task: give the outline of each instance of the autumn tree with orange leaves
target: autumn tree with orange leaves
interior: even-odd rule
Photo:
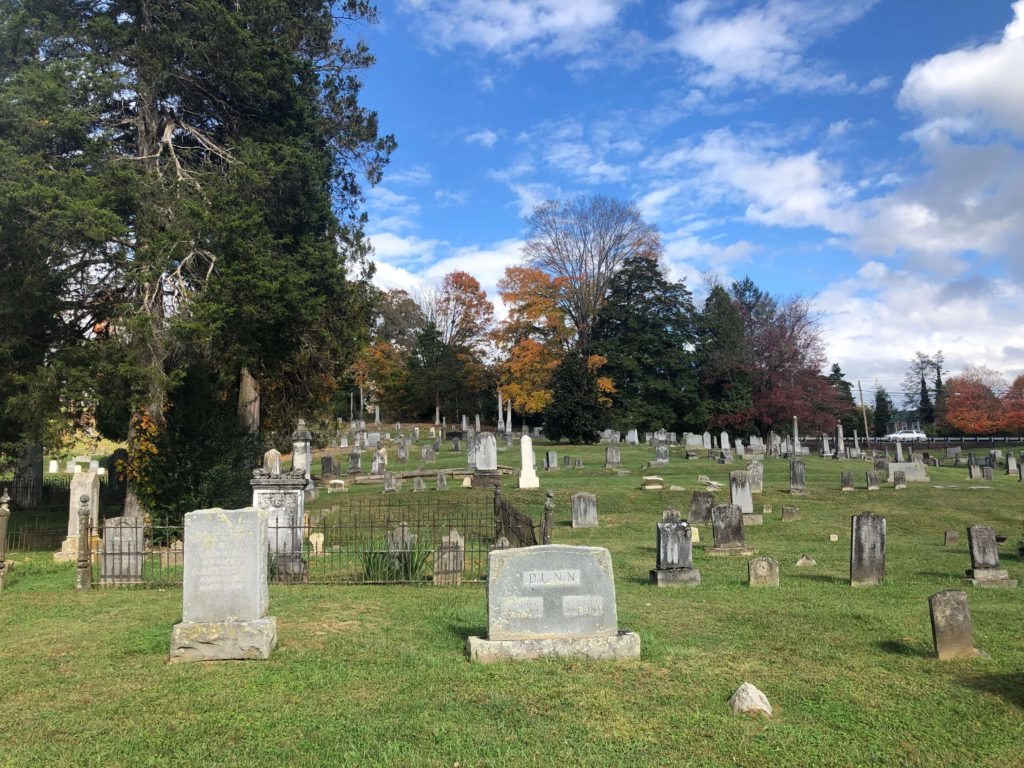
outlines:
[[[992,435],[1003,431],[1005,427],[1005,401],[995,393],[1005,388],[1005,381],[995,372],[983,367],[968,367],[960,375],[950,378],[945,385],[945,422],[955,432],[972,435]]]

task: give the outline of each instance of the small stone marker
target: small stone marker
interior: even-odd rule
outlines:
[[[748,527],[755,526],[763,526],[763,516],[760,514],[742,514],[742,521],[743,525]]]
[[[551,471],[558,469],[558,463],[557,452],[553,451],[547,451],[545,454],[545,470]]]
[[[664,483],[663,478],[656,476],[644,476],[642,479],[642,490],[664,490]]]
[[[744,682],[729,699],[729,705],[733,715],[745,714],[761,715],[771,717],[773,713],[770,703],[764,693],[748,682]]]
[[[892,473],[894,486],[894,490],[902,490],[906,489],[906,477],[904,471],[896,471]]]
[[[972,624],[967,593],[961,590],[943,590],[929,597],[929,604],[934,644],[937,657],[940,660],[977,657],[981,653],[974,648]]]
[[[742,555],[749,556],[754,554],[754,550],[747,548],[745,543],[742,518],[743,514],[738,506],[731,504],[715,506],[712,511],[712,528],[714,547],[706,551],[710,555]]]
[[[714,505],[715,498],[713,492],[703,491],[694,491],[692,495],[690,508],[688,518],[689,525],[700,525],[709,524],[711,517],[711,512]]]
[[[850,492],[854,491],[853,471],[843,471],[841,474],[841,490],[844,492]]]
[[[790,460],[790,494],[795,495],[800,495],[806,493],[805,466],[803,460]]]
[[[747,472],[750,489],[751,494],[758,494],[763,493],[763,482],[764,466],[761,461],[756,460],[750,462],[747,468]]]
[[[975,586],[986,587],[1015,588],[1018,582],[1009,578],[1007,570],[999,568],[998,544],[996,538],[994,529],[989,526],[974,525],[967,529],[971,562],[971,569],[967,571],[968,580]]]
[[[607,445],[605,453],[606,453],[605,468],[618,468],[621,464],[621,453],[618,445]]]
[[[324,553],[324,546],[325,534],[321,532],[313,532],[308,536],[312,549],[313,556],[322,556]]]
[[[866,486],[868,491],[879,491],[879,479],[878,472],[874,470],[866,472]]]
[[[572,528],[592,528],[598,526],[596,495],[588,493],[579,493],[571,495],[571,504]]]
[[[779,567],[778,563],[775,559],[768,557],[759,557],[748,561],[748,581],[750,587],[778,587],[780,583],[779,576]]]
[[[529,547],[490,551],[488,558],[488,638],[470,637],[467,644],[469,660],[480,663],[546,658],[635,659],[640,656],[640,639],[637,634],[618,630],[615,590],[611,557],[607,549],[558,545],[541,545]]]
[[[968,480],[978,480],[982,479],[982,474],[980,466],[975,464],[969,464],[968,467],[969,473]]]
[[[748,475],[746,471],[741,470],[730,472],[730,483],[731,503],[740,507],[742,513],[748,515],[753,513],[753,504]]]
[[[799,508],[791,506],[783,506],[782,511],[781,521],[785,523],[799,521],[800,519],[800,512]]]
[[[803,554],[796,562],[795,565],[798,567],[812,567],[817,565],[816,561],[807,554]]]
[[[413,492],[422,492],[426,490],[426,484],[424,478],[416,476],[413,480]]]
[[[185,517],[183,620],[172,629],[170,662],[236,659],[267,659],[277,642],[276,618],[266,616],[268,601],[268,514],[266,510],[244,508],[236,510],[211,509],[189,512]]]
[[[669,464],[669,446],[665,444],[660,444],[655,447],[655,466],[664,466]]]
[[[987,466],[982,468],[982,479],[986,481],[992,481],[994,476],[992,467]]]
[[[829,534],[829,538],[830,542],[838,542],[839,538],[838,534]]]
[[[448,490],[447,476],[443,472],[439,472],[436,476],[436,490]]]
[[[867,512],[851,517],[850,586],[873,586],[881,584],[885,575],[886,518]]]
[[[456,529],[452,528],[442,539],[440,545],[435,553],[434,558],[433,585],[456,586],[460,585],[465,561],[465,540]]]
[[[944,546],[948,547],[959,545],[959,533],[955,530],[946,530],[944,537]]]
[[[700,572],[692,567],[692,529],[687,522],[678,520],[678,513],[675,513],[675,519],[665,520],[657,525],[657,558],[656,569],[650,571],[649,578],[650,583],[659,586],[697,586],[700,582]],[[663,516],[670,513],[666,511]]]

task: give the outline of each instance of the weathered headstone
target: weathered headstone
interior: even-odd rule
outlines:
[[[252,507],[266,514],[267,526],[268,551],[273,580],[286,582],[303,581],[307,578],[306,564],[302,557],[305,526],[305,472],[301,466],[283,474],[272,475],[261,469],[254,470],[250,484],[252,488]]]
[[[494,433],[480,433],[475,439],[475,453],[476,459],[472,483],[472,487],[478,488],[501,487],[501,476],[497,468],[497,449]]]
[[[710,555],[750,555],[755,551],[746,547],[742,520],[743,514],[739,506],[732,504],[714,506],[712,513],[712,528],[714,547],[706,551]]]
[[[753,514],[753,502],[747,472],[742,470],[730,472],[730,483],[731,503],[738,506],[741,510],[743,514]]]
[[[598,522],[596,498],[595,494],[585,493],[576,493],[571,496],[571,506],[572,528],[589,528],[598,526]]]
[[[612,559],[606,548],[541,545],[530,547],[490,551],[488,558],[488,638],[469,637],[467,648],[470,661],[483,663],[543,658],[634,659],[640,656],[640,639],[635,633],[618,631]]]
[[[353,450],[349,455],[348,470],[348,474],[362,474],[361,457],[361,452],[357,450]]]
[[[895,490],[902,490],[907,488],[905,473],[902,471],[896,471],[892,473],[892,477]]]
[[[666,444],[658,444],[655,449],[655,466],[666,466],[669,462],[669,446]]]
[[[866,486],[868,491],[879,491],[879,480],[877,471],[872,470],[866,473]]]
[[[957,546],[959,543],[959,533],[955,530],[950,529],[945,531],[944,538],[944,546],[948,547],[953,546]]]
[[[790,460],[790,494],[795,495],[801,495],[806,493],[805,466],[803,460]]]
[[[455,528],[451,528],[447,534],[442,538],[441,543],[434,555],[433,584],[438,585],[457,586],[461,584],[465,561],[465,540]]]
[[[557,452],[553,451],[547,451],[545,454],[545,470],[552,471],[558,469],[558,461]]]
[[[779,567],[778,563],[775,559],[768,557],[759,557],[748,561],[748,578],[749,586],[754,587],[778,587],[780,583],[779,576]]]
[[[841,474],[841,490],[844,492],[850,492],[854,491],[853,471],[843,471]]]
[[[676,512],[676,519],[658,523],[656,529],[657,556],[656,569],[651,570],[649,576],[650,583],[659,586],[697,586],[700,582],[700,572],[692,566],[692,530],[687,523],[679,520]]]
[[[521,468],[518,486],[522,489],[526,489],[539,488],[539,479],[536,472],[535,465],[535,455],[532,446],[532,440],[528,435],[524,434],[521,439],[520,443],[521,459]]]
[[[689,525],[701,525],[708,524],[711,520],[711,514],[715,499],[713,492],[703,491],[693,491],[688,518]]]
[[[851,518],[850,582],[852,586],[872,586],[882,584],[885,573],[886,518],[866,512]]]
[[[944,590],[929,597],[929,604],[934,644],[937,658],[941,660],[960,658],[972,658],[981,654],[974,646],[972,622],[966,592],[959,590]]]
[[[754,460],[749,463],[747,467],[747,472],[750,489],[751,494],[758,494],[763,493],[763,486],[764,466],[762,462],[758,460]]]
[[[1016,580],[1010,579],[1007,570],[1000,568],[998,548],[994,527],[980,525],[974,525],[967,528],[970,555],[971,559],[971,569],[967,571],[968,580],[976,586],[1012,588],[1017,586]]]
[[[781,519],[783,523],[800,521],[801,520],[799,508],[790,506],[783,506],[782,510]]]
[[[641,488],[646,491],[651,490],[664,490],[664,481],[662,477],[656,476],[643,476]]]
[[[185,516],[183,620],[172,629],[170,658],[172,662],[235,659],[267,659],[277,642],[276,618],[266,616],[268,604],[268,559],[267,514],[265,510],[246,508],[235,510],[210,509],[193,511]]]
[[[442,472],[438,472],[436,476],[436,490],[447,490],[448,487],[446,475]]]
[[[606,457],[605,468],[618,468],[621,464],[620,446],[612,444],[607,446],[605,451]]]
[[[60,550],[54,553],[53,560],[59,562],[77,561],[79,541],[79,519],[80,499],[84,496],[88,496],[90,513],[89,518],[91,529],[94,535],[98,535],[101,486],[98,472],[94,470],[85,470],[73,475],[70,484],[67,536],[63,542]]]
[[[413,477],[413,492],[422,492],[426,490],[426,484],[424,478],[419,476]]]
[[[636,429],[631,429],[627,432],[625,441],[627,445],[639,445],[639,440],[638,435]]]
[[[100,557],[101,573],[100,584],[129,584],[142,582],[142,574],[146,541],[145,536],[145,522],[137,518],[116,517],[104,520]]]

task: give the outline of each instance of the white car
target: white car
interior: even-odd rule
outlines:
[[[883,440],[904,442],[911,441],[923,441],[928,439],[926,434],[918,430],[902,430],[886,435],[882,438]]]

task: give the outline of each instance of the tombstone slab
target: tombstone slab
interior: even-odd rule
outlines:
[[[989,526],[975,525],[967,529],[972,568],[967,571],[967,580],[975,586],[1001,588],[1013,588],[1017,587],[1017,581],[1009,578],[1007,570],[999,568],[998,546],[993,528]]]
[[[733,504],[714,506],[711,519],[714,547],[707,550],[707,554],[716,556],[729,555],[737,555],[750,556],[756,551],[746,547],[743,529],[743,514],[739,507]]]
[[[759,557],[748,561],[748,582],[750,587],[778,587],[780,583],[779,576],[779,564],[775,559],[768,557]]]
[[[170,662],[268,658],[277,641],[276,618],[266,616],[268,601],[268,534],[266,510],[245,508],[237,510],[210,509],[191,512],[185,516],[185,547],[183,595],[183,620],[172,628]]]
[[[712,509],[714,505],[715,498],[713,492],[703,491],[694,491],[692,495],[688,521],[690,525],[703,525],[710,523]]]
[[[790,495],[801,495],[806,493],[806,474],[805,465],[802,460],[790,460]]]
[[[145,521],[135,518],[117,517],[104,520],[100,558],[101,573],[100,584],[107,585],[141,583],[146,542],[145,533]]]
[[[851,518],[850,582],[852,586],[875,586],[881,584],[885,574],[886,518],[866,512]]]
[[[660,587],[675,586],[698,586],[700,582],[700,572],[692,567],[692,528],[685,522],[679,520],[677,512],[674,517],[657,524],[657,568],[650,571],[649,583]],[[670,512],[665,511],[663,518]]]
[[[745,514],[753,514],[753,506],[751,490],[748,475],[746,471],[740,470],[730,472],[730,483],[731,503],[740,507],[741,511]]]
[[[929,597],[929,604],[934,644],[937,658],[941,660],[976,657],[981,654],[974,646],[972,624],[967,593],[960,590],[944,590]]]
[[[488,638],[469,637],[466,650],[471,661],[480,663],[545,658],[632,659],[639,658],[640,638],[633,632],[619,632],[611,556],[607,549],[561,545],[541,545],[530,547],[490,551],[488,558]]]
[[[597,505],[595,494],[585,493],[576,493],[571,496],[571,506],[572,528],[592,528],[598,526]]]
[[[94,470],[79,471],[71,477],[70,487],[67,537],[63,542],[60,550],[54,553],[53,557],[54,561],[63,562],[77,560],[79,537],[79,514],[80,500],[82,496],[88,496],[90,512],[89,517],[91,529],[96,534],[99,524],[99,516],[101,485],[98,472]]]

